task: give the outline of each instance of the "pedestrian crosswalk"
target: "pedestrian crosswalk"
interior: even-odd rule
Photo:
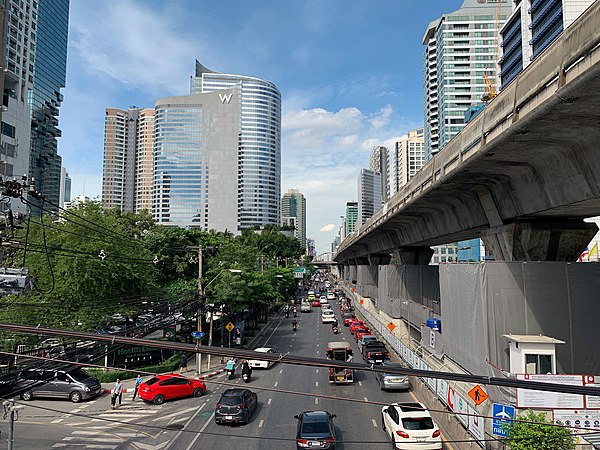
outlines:
[[[149,433],[138,426],[149,423],[162,408],[150,408],[141,405],[123,405],[119,408],[114,410],[111,409],[97,415],[93,418],[83,421],[80,416],[74,422],[62,423],[74,429],[72,433],[53,445],[52,448],[95,449],[115,449],[125,442],[136,438],[145,439],[149,438]]]

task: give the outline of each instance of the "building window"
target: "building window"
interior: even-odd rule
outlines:
[[[543,374],[552,373],[552,355],[546,354],[525,354],[525,372],[528,374]]]
[[[16,134],[16,130],[15,127],[2,121],[1,126],[1,130],[3,135],[7,136],[14,139]]]

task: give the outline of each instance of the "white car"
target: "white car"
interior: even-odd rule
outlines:
[[[249,366],[252,368],[257,368],[268,369],[276,363],[272,361],[266,361],[254,359],[251,360],[249,360]],[[264,353],[274,354],[277,352],[272,348],[257,348],[253,351]]]
[[[323,324],[324,323],[333,323],[335,320],[335,314],[333,310],[325,309],[326,310],[322,310],[321,319]]]
[[[320,297],[320,302],[323,306],[323,304],[328,304],[328,300],[326,296],[324,295]]]
[[[426,407],[421,403],[414,403],[394,403],[388,406],[383,407],[381,412],[382,418],[382,428],[392,440],[395,449],[402,450],[442,450],[441,434],[439,428],[435,423]]]
[[[311,303],[309,302],[302,302],[301,305],[301,312],[311,312],[312,308]]]
[[[327,297],[328,300],[335,300],[335,298],[336,298],[334,293],[330,292],[328,292],[326,297]]]

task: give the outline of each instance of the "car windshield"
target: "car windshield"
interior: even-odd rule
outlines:
[[[87,374],[84,370],[78,368],[68,372],[69,375],[76,381],[82,381],[90,378],[89,374]]]
[[[221,398],[219,402],[221,405],[230,406],[238,405],[243,403],[242,397],[238,395],[228,395],[221,397]]]
[[[147,380],[145,384],[148,385],[152,385],[159,381],[160,380],[156,377],[154,377],[150,378],[148,381]]]
[[[404,429],[409,430],[429,430],[434,428],[433,420],[427,416],[422,418],[402,418],[402,422]]]
[[[317,434],[329,434],[329,428],[328,423],[324,422],[304,422],[302,428],[302,434],[312,435]]]

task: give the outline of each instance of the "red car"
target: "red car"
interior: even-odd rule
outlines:
[[[355,329],[361,326],[364,326],[364,323],[360,320],[356,320],[356,319],[351,322],[350,323],[350,333],[353,334],[354,334]]]
[[[357,342],[362,336],[366,335],[370,335],[371,333],[370,329],[367,327],[358,327],[355,329],[354,336]]]
[[[342,315],[344,327],[345,326],[350,326],[350,323],[356,319],[352,313],[345,313]]]
[[[312,301],[312,306],[315,307],[319,307],[320,305],[320,300],[316,299]]]
[[[167,374],[165,375],[156,375],[145,382],[141,383],[139,387],[139,395],[144,401],[151,402],[157,405],[164,403],[164,401],[188,396],[200,397],[206,393],[206,386],[204,382],[194,379],[189,379],[178,374]]]

